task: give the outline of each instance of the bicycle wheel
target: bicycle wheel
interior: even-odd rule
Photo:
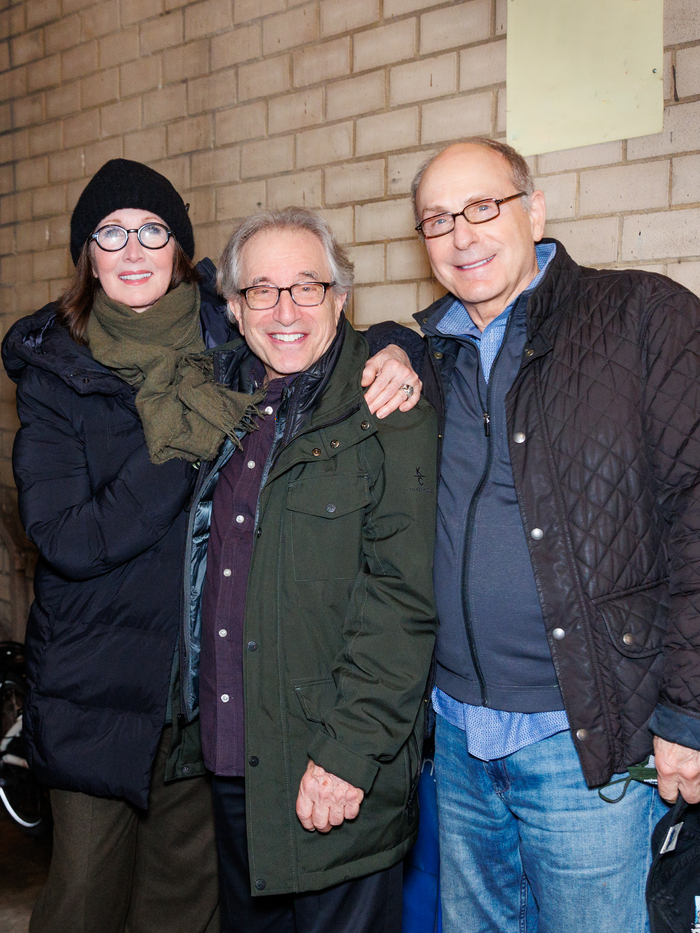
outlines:
[[[22,738],[22,715],[26,686],[21,676],[13,672],[6,672],[0,685],[0,798],[10,816],[27,835],[40,835],[47,831],[51,824],[49,799],[47,791],[39,783],[27,765]]]

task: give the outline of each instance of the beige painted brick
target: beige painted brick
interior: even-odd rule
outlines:
[[[123,136],[115,136],[102,141],[91,143],[85,146],[85,171],[86,175],[91,176],[106,162],[115,158],[121,158],[123,155]],[[69,192],[68,200],[69,204],[76,204],[78,195],[72,199]]]
[[[686,204],[700,201],[700,155],[695,154],[674,158],[672,164],[672,204]]]
[[[354,39],[354,70],[359,71],[377,67],[397,61],[413,59],[416,49],[416,38],[417,20],[412,18],[355,34]]]
[[[355,326],[364,327],[390,319],[395,314],[395,309],[399,309],[408,316],[417,311],[417,286],[412,283],[392,284],[361,286],[354,290],[354,309],[353,319]]]
[[[120,94],[120,81],[119,68],[116,67],[102,70],[81,81],[81,95],[82,107],[94,107],[118,99]]]
[[[56,85],[60,83],[60,55],[55,55],[33,63],[27,70],[27,85],[30,92]]]
[[[418,143],[418,108],[413,107],[383,114],[379,114],[358,119],[357,124],[356,155],[363,155],[411,147]]]
[[[175,156],[187,152],[209,148],[213,141],[213,121],[211,115],[207,114],[182,120],[176,123],[172,123],[167,126],[167,147],[169,156]]]
[[[64,214],[57,217],[53,217],[49,219],[49,242],[52,247],[61,245],[68,246],[70,239],[70,215]]]
[[[270,178],[267,182],[267,206],[274,209],[283,208],[290,205],[296,205],[313,209],[319,208],[322,203],[322,172],[318,170]]]
[[[187,90],[187,101],[189,114],[205,111],[210,111],[224,107],[228,107],[236,103],[236,68],[231,68],[188,81]]]
[[[666,155],[678,152],[690,152],[700,149],[700,101],[671,106],[665,109],[664,118],[664,127],[662,133],[628,140],[627,147],[627,159],[639,159]]]
[[[62,51],[75,45],[80,41],[80,16],[76,14],[71,16],[64,16],[59,20],[44,27],[44,38],[45,50],[47,54],[52,54],[59,51]]]
[[[15,188],[14,173],[13,167],[10,165],[3,165],[0,169],[0,194],[4,195],[13,192]]]
[[[398,281],[410,279],[423,279],[429,277],[431,273],[430,265],[425,248],[417,237],[411,240],[395,241],[387,245],[387,278],[391,281]]]
[[[460,90],[469,90],[494,84],[505,82],[506,78],[506,41],[502,39],[466,49],[460,52],[460,78],[459,82]]]
[[[622,260],[627,261],[645,261],[687,256],[700,256],[700,208],[651,213],[647,215],[636,215],[625,217],[623,221],[622,248]]]
[[[278,133],[313,125],[323,122],[323,88],[315,88],[271,99],[268,104],[268,128],[270,133]]]
[[[110,68],[135,59],[139,56],[139,30],[137,24],[129,27],[121,29],[113,34],[101,38],[98,44],[100,68]]]
[[[186,85],[182,83],[159,89],[143,95],[143,106],[144,124],[148,125],[157,123],[166,122],[185,116],[187,111],[186,90]]]
[[[85,174],[84,153],[82,147],[51,153],[49,160],[49,180],[52,182],[60,182],[78,178]]]
[[[34,251],[44,250],[48,247],[50,236],[48,221],[40,220],[29,223],[24,223],[16,230],[17,249],[19,253]]]
[[[190,0],[165,0],[165,11],[169,12],[173,10],[187,5]]]
[[[672,95],[672,52],[666,50],[663,57],[663,86],[664,100],[669,102]]]
[[[27,92],[27,66],[22,67],[5,72],[0,75],[0,100],[4,100],[22,97]]]
[[[681,49],[676,52],[676,85],[678,93],[681,98],[688,96],[700,94],[700,45],[688,48]]]
[[[16,251],[15,240],[15,232],[13,227],[2,227],[0,230],[0,255],[7,255],[12,254]]]
[[[467,2],[451,5],[446,8],[426,13],[420,17],[420,54],[426,54],[455,47],[460,47],[489,38],[491,29],[491,0],[467,0]]]
[[[1,105],[0,106],[0,126],[4,126],[8,127],[11,125],[12,117],[12,108],[10,103],[6,103]]]
[[[0,163],[5,163],[13,161],[13,148],[14,150],[13,142],[15,134],[9,133],[0,136]]]
[[[141,127],[141,98],[133,98],[104,106],[100,109],[101,132],[102,138],[114,135],[120,135],[126,130],[134,130]]]
[[[188,78],[202,75],[209,72],[209,43],[207,39],[195,41],[172,49],[166,50],[163,54],[163,75],[165,84],[176,82]]]
[[[229,186],[216,189],[216,219],[219,221],[244,217],[265,205],[265,181],[256,181]]]
[[[181,11],[175,11],[161,16],[156,19],[142,23],[140,29],[140,54],[147,54],[179,45],[183,42],[183,17]]]
[[[497,109],[496,130],[496,134],[505,134],[507,125],[507,97],[506,88],[500,88],[497,93]]]
[[[234,23],[241,23],[282,11],[286,8],[286,4],[285,0],[237,0],[234,4]]]
[[[247,178],[262,176],[266,176],[290,170],[294,167],[294,136],[287,136],[247,143],[242,146],[241,171],[241,178]]]
[[[383,9],[385,19],[407,14],[408,13],[425,9],[437,5],[442,4],[445,0],[384,0]]]
[[[190,155],[184,155],[171,158],[154,163],[152,167],[166,176],[171,182],[177,191],[181,191],[185,190],[191,186]]]
[[[6,258],[0,262],[0,271],[3,281],[9,281],[19,284],[30,283],[32,280],[32,256],[30,252],[23,255],[21,254]]]
[[[700,296],[700,262],[668,262],[666,274],[675,281],[687,288],[695,294]]]
[[[136,60],[122,65],[120,69],[121,94],[126,97],[152,89],[162,87],[161,80],[161,56],[156,54],[142,57]]]
[[[342,244],[348,244],[353,242],[354,238],[354,210],[352,206],[332,209],[323,209],[319,211],[329,224],[338,242]]]
[[[240,148],[235,147],[220,148],[193,154],[191,169],[191,183],[193,187],[206,186],[221,184],[230,184],[240,179]]]
[[[424,105],[422,112],[421,142],[425,144],[490,133],[491,127],[491,119],[492,97],[489,91]]]
[[[11,39],[11,55],[12,63],[14,67],[40,59],[44,55],[43,30],[35,30],[35,31],[18,35]]]
[[[380,15],[380,9],[379,0],[323,0],[320,4],[320,19],[321,35],[325,37],[339,33],[348,32],[379,21]]]
[[[204,0],[204,2],[195,4],[189,3],[185,6],[185,36],[187,40],[194,39],[229,29],[233,26],[232,7],[230,0]]]
[[[81,39],[84,41],[106,35],[119,29],[119,4],[114,0],[103,0],[81,13]]]
[[[344,164],[336,167],[328,167],[325,171],[325,199],[327,204],[335,204],[381,198],[385,192],[385,163],[383,158],[369,161]]]
[[[455,92],[457,88],[457,53],[449,53],[445,55],[397,66],[390,70],[390,105],[394,107],[403,104],[447,95]]]
[[[10,63],[9,42],[0,42],[0,71],[7,71],[10,67]]]
[[[8,12],[9,16],[9,24],[7,34],[9,36],[20,34],[26,30],[25,3],[21,3],[11,7]]]
[[[215,218],[215,195],[214,188],[205,188],[193,189],[181,192],[185,203],[189,205],[189,209],[188,214],[195,228],[200,224],[213,222]]]
[[[236,27],[219,36],[214,36],[211,40],[211,68],[215,70],[257,58],[262,54],[262,26],[260,22]]]
[[[507,31],[507,0],[496,0],[496,18],[495,31],[496,35],[505,35]]]
[[[72,13],[86,8],[92,5],[96,0],[62,0],[62,13]]]
[[[346,37],[306,48],[294,53],[293,60],[294,85],[298,87],[303,85],[312,84],[349,74],[350,70],[350,38]]]
[[[410,199],[405,198],[382,201],[355,207],[355,226],[356,242],[379,241],[413,237],[415,227]]]
[[[371,283],[380,283],[385,281],[385,244],[372,244],[352,247],[348,251],[349,257],[354,265],[354,281],[355,285]]]
[[[53,185],[32,190],[32,214],[36,217],[49,216],[59,214],[66,211],[66,186],[62,185]]]
[[[297,167],[301,168],[314,165],[321,165],[347,159],[352,155],[353,127],[351,121],[306,131],[298,134],[296,138],[296,149]]]
[[[41,253],[33,255],[33,278],[36,280],[63,278],[69,275],[72,271],[72,262],[69,269],[67,250],[61,248],[59,249],[43,249]]]
[[[73,113],[81,109],[81,95],[80,82],[74,82],[46,92],[46,115],[49,119]]]
[[[40,93],[30,97],[26,97],[13,101],[12,106],[12,112],[13,126],[18,128],[41,122],[44,120],[44,96]]]
[[[96,41],[90,41],[61,53],[61,59],[62,79],[65,81],[84,76],[98,69],[98,45]]]
[[[230,221],[226,221],[216,224],[208,224],[203,226],[199,226],[196,232],[196,245],[195,260],[205,256],[209,257],[217,264],[219,256],[231,232],[232,225]]]
[[[580,214],[596,214],[648,209],[668,206],[670,161],[665,161],[653,162],[596,169],[581,172],[580,180],[579,209]]]
[[[166,139],[166,126],[157,126],[127,134],[123,136],[125,158],[148,163],[165,157],[167,152]]]
[[[575,261],[583,265],[595,265],[614,262],[617,258],[618,236],[618,221],[616,217],[584,220],[546,224],[545,235],[557,238],[562,242]]]
[[[32,2],[27,4],[26,13],[26,28],[29,29],[46,24],[52,20],[57,19],[60,15],[60,0],[32,0]]]
[[[621,162],[622,158],[622,142],[616,141],[554,152],[537,156],[537,169],[539,174],[547,174]]]
[[[700,10],[695,0],[665,0],[664,7],[664,45],[672,45],[694,41],[700,39]]]
[[[365,114],[384,108],[386,101],[386,80],[384,71],[375,71],[345,80],[332,83],[326,86],[326,118],[330,121],[356,115]]]
[[[120,0],[121,10],[121,21],[123,26],[140,23],[153,17],[158,16],[163,13],[163,0]]]
[[[30,155],[33,156],[51,152],[61,148],[62,144],[62,125],[60,121],[50,123],[46,123],[29,130],[29,147]]]
[[[295,46],[304,45],[317,39],[319,34],[318,13],[316,3],[305,5],[271,17],[263,20],[263,55],[270,55],[286,50]]]
[[[430,278],[419,283],[418,291],[419,309],[424,309],[428,307],[433,303],[446,294],[446,289],[434,279]],[[415,328],[416,322],[409,317],[409,324]],[[406,321],[406,316],[395,319],[400,322]]]
[[[288,90],[290,86],[290,60],[288,55],[283,55],[275,58],[239,66],[238,73],[238,99],[243,101],[255,98],[266,97]]]
[[[47,303],[49,296],[48,287],[48,283],[42,282],[18,286],[15,291],[16,295],[17,309],[22,315],[33,311]],[[5,483],[11,482],[11,476],[5,471]],[[3,468],[7,465],[3,464]]]
[[[215,136],[217,146],[229,143],[252,139],[264,135],[266,131],[266,105],[264,101],[251,104],[243,105],[231,109],[215,113]]]
[[[420,166],[439,151],[432,149],[424,149],[416,152],[404,153],[389,156],[387,166],[388,175],[387,192],[390,195],[406,194],[410,193],[412,181]]]
[[[573,217],[576,212],[576,186],[577,178],[575,173],[567,173],[560,175],[552,175],[544,177],[534,178],[535,188],[543,191],[545,195],[546,209],[546,216],[549,221]]]

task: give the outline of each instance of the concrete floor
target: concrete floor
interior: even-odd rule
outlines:
[[[0,933],[27,933],[29,920],[34,902],[47,876],[51,852],[51,835],[33,839],[25,835],[7,815],[4,809],[0,804]]]

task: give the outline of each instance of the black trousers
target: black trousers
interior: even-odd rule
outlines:
[[[403,872],[402,863],[376,873],[315,892],[251,897],[246,835],[244,778],[215,777],[213,785],[214,813],[219,865],[221,933],[401,933],[402,878]]]

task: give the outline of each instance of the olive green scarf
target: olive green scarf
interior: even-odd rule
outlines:
[[[88,345],[95,359],[138,389],[135,401],[143,426],[151,460],[157,465],[175,457],[189,461],[210,460],[215,457],[225,437],[240,445],[235,432],[253,429],[252,418],[258,397],[235,392],[214,381],[212,356],[206,352],[200,329],[200,294],[196,285],[183,283],[145,311],[139,313],[107,297],[101,288],[96,295],[87,328]]]

